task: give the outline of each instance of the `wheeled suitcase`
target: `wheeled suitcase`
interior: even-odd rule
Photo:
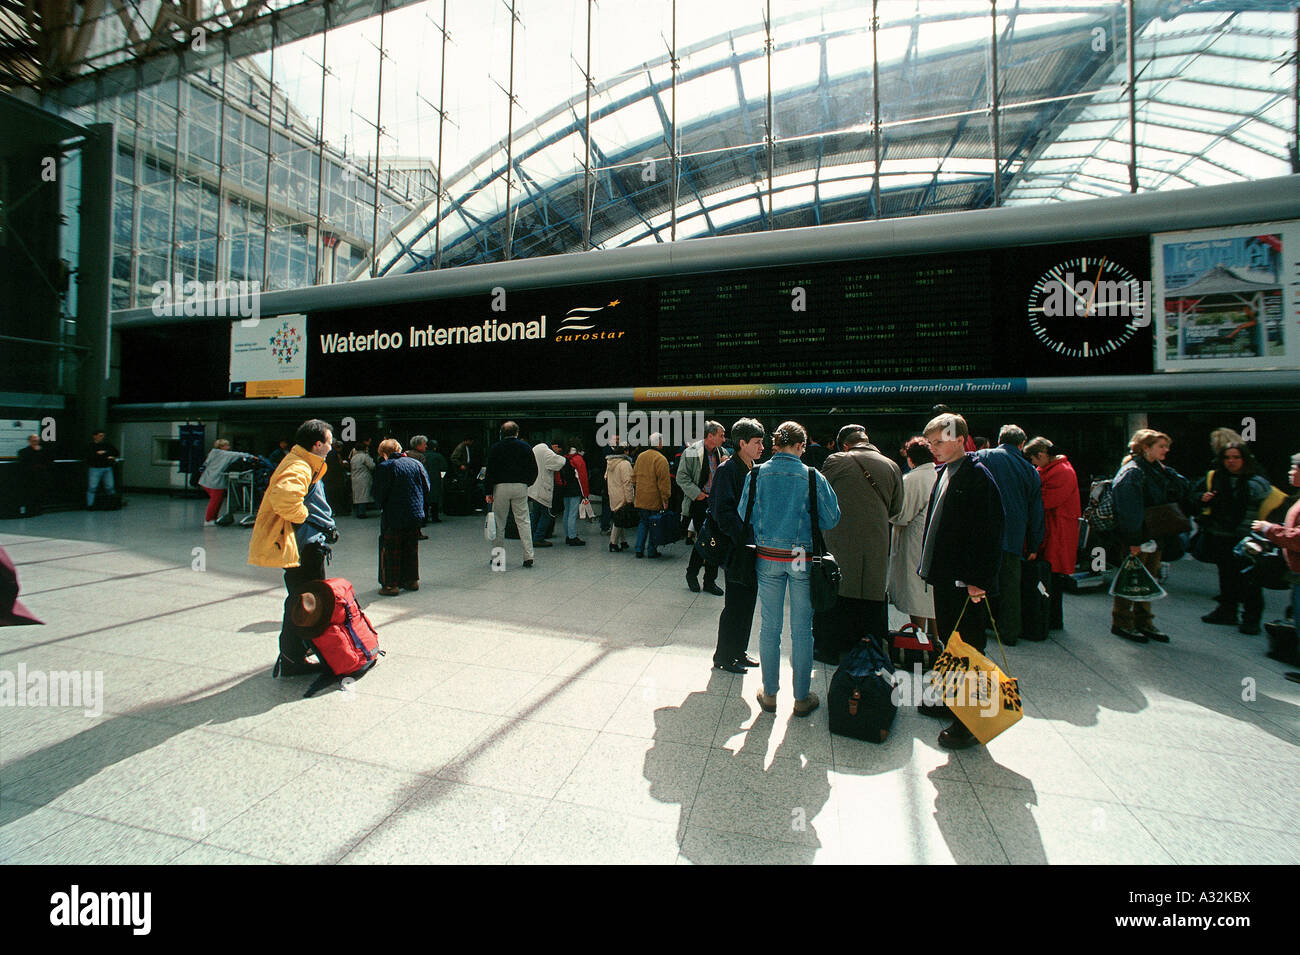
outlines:
[[[1050,620],[1050,603],[1051,565],[1047,560],[1038,559],[1021,561],[1021,638],[1032,641],[1043,641],[1047,639]]]
[[[859,644],[845,653],[830,683],[827,705],[830,732],[878,744],[885,742],[897,712],[893,664],[872,639],[864,638]]]

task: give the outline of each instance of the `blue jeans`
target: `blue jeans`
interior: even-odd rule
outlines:
[[[112,467],[88,467],[87,508],[94,505],[97,492],[102,485],[105,489],[107,494],[111,496],[116,492]]]
[[[760,559],[756,561],[758,595],[761,607],[760,658],[764,692],[772,696],[778,692],[781,651],[781,637],[784,621],[784,604],[787,581],[789,585],[792,649],[793,687],[796,701],[806,699],[810,692],[813,657],[812,612],[810,593],[809,571],[805,568],[796,570],[794,564]]]
[[[582,498],[574,496],[565,498],[563,517],[566,539],[574,539],[578,536],[577,531],[578,511]]]
[[[639,521],[636,539],[635,552],[639,554],[645,553],[645,547],[649,534],[649,518],[660,512],[652,510],[638,508]],[[652,538],[650,538],[650,555],[658,553]]]
[[[555,523],[555,519],[550,513],[549,507],[529,497],[528,504],[532,529],[533,544],[537,544],[553,532]]]

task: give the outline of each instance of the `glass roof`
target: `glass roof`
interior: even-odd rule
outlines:
[[[607,248],[670,240],[673,225],[672,148],[675,117],[679,156],[676,239],[779,227],[983,207],[994,203],[994,159],[990,121],[991,39],[997,31],[1000,106],[997,162],[1004,204],[1061,201],[1129,192],[1129,126],[1124,2],[1020,0],[993,19],[988,1],[881,0],[878,35],[881,151],[877,178],[870,5],[773,3],[771,75],[773,175],[768,180],[768,36],[758,3],[723,3],[742,25],[706,38],[678,26],[678,72],[674,103],[667,31],[640,30],[635,49],[652,57],[603,81],[593,74],[591,248]],[[1295,17],[1276,2],[1213,2],[1176,5],[1139,2],[1136,46],[1138,178],[1141,191],[1287,175],[1292,69],[1278,69],[1295,42]],[[513,132],[512,256],[582,250],[586,102],[580,86],[574,95]],[[443,266],[504,258],[505,144],[498,143],[444,178],[443,218],[437,236]],[[435,241],[432,215],[422,208],[379,253],[379,274],[431,268]]]

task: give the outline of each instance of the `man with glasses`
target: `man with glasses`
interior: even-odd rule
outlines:
[[[722,446],[726,438],[725,428],[717,421],[707,421],[705,425],[705,437],[687,447],[682,453],[676,476],[677,483],[682,490],[684,501],[689,502],[689,515],[697,536],[701,533],[717,471],[730,455]],[[686,571],[686,577],[689,589],[697,594],[701,588],[698,577],[701,566],[704,567],[704,590],[716,596],[722,596],[724,591],[716,585],[718,566],[707,562],[696,548],[692,547]]]

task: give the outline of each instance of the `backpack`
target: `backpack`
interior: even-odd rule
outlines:
[[[833,733],[879,744],[885,742],[897,712],[893,665],[871,637],[867,637],[846,653],[831,680],[828,696],[829,729]]]
[[[1112,530],[1115,526],[1115,518],[1111,478],[1094,480],[1090,487],[1087,505],[1084,510],[1083,515],[1091,527],[1099,531]]]
[[[378,649],[378,634],[360,607],[351,582],[342,578],[332,578],[322,582],[334,594],[333,610],[323,630],[309,641],[320,659],[330,670],[317,678],[304,696],[309,697],[330,684],[348,678],[358,678],[370,670],[384,652]]]

